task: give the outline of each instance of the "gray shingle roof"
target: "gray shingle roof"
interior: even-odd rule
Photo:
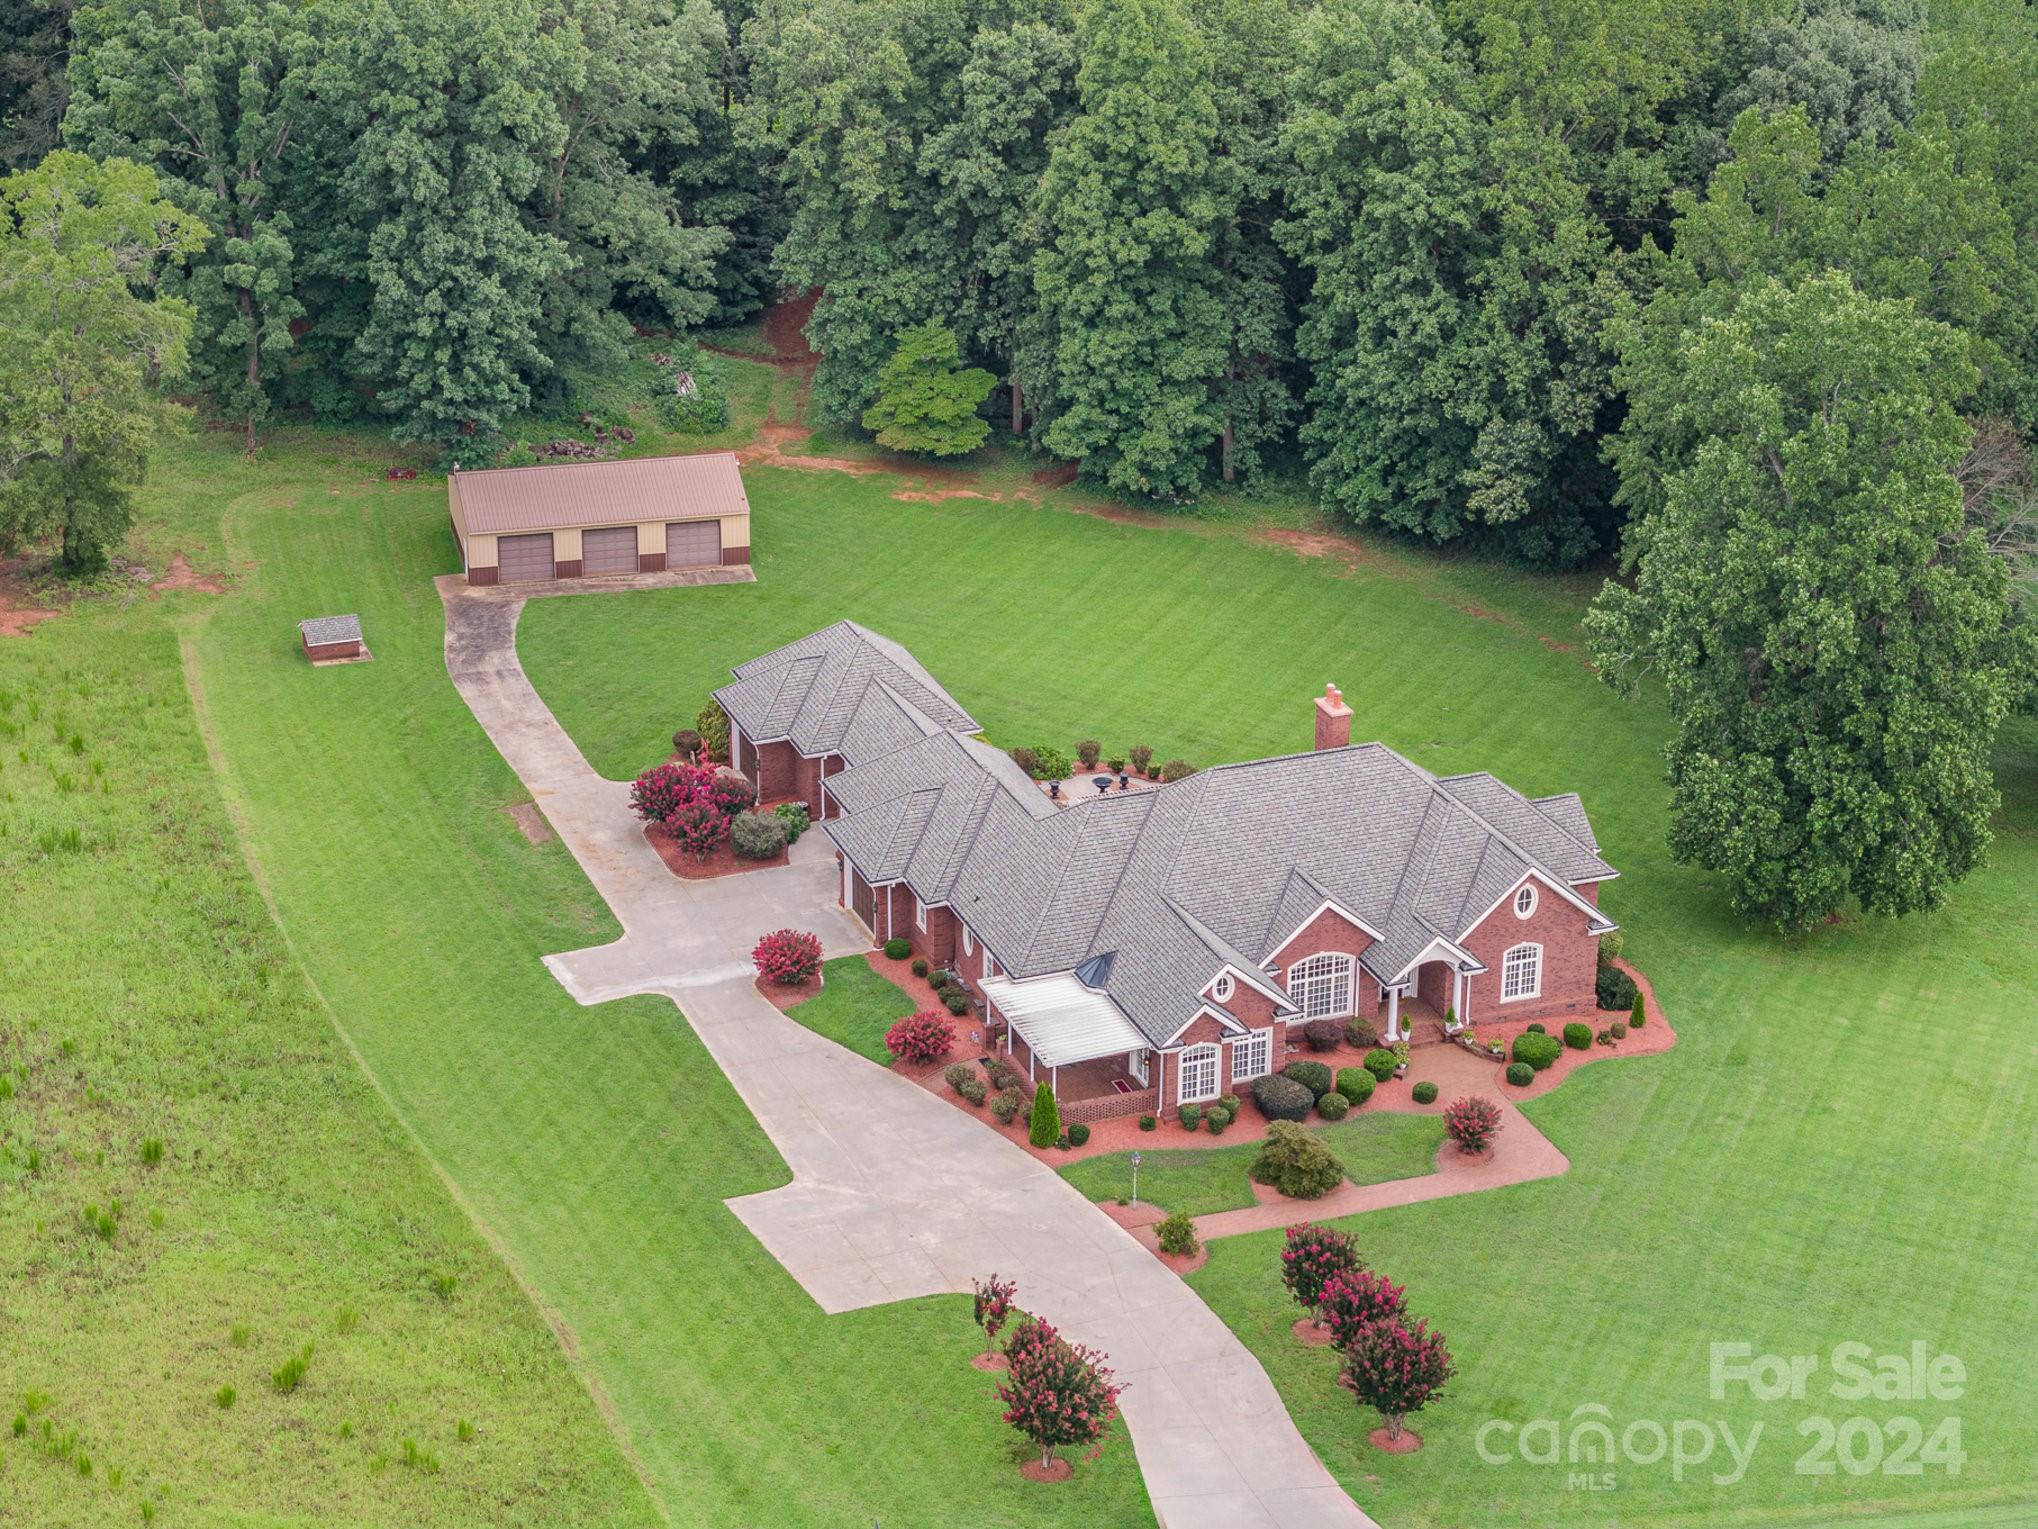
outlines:
[[[903,649],[846,622],[741,668],[723,702],[754,737],[787,735],[810,754],[854,736],[851,766],[827,782],[843,813],[823,828],[870,881],[905,880],[926,903],[949,903],[982,939],[1006,973],[1018,979],[1084,969],[1155,1044],[1165,1044],[1198,1009],[1200,991],[1221,963],[1256,974],[1282,940],[1327,900],[1347,909],[1380,933],[1361,960],[1380,980],[1392,980],[1435,940],[1455,941],[1530,870],[1561,886],[1611,877],[1575,793],[1530,800],[1486,773],[1438,778],[1378,742],[1211,768],[1164,788],[1053,807],[1006,755],[958,731],[975,725]],[[852,721],[831,735],[824,723],[841,714]]]
[[[361,641],[362,635],[358,615],[346,614],[308,619],[300,622],[300,629],[304,643],[309,646],[319,646],[351,641]]]

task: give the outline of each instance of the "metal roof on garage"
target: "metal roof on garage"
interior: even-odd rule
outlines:
[[[1040,1063],[1051,1068],[1149,1048],[1150,1042],[1107,994],[1088,988],[1072,973],[1025,980],[990,978],[981,983],[985,996],[1026,1041]]]
[[[449,482],[467,532],[483,534],[537,532],[564,528],[746,515],[749,509],[736,456],[730,451],[453,472]]]

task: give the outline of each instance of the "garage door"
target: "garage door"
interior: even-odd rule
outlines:
[[[499,578],[503,582],[545,580],[554,577],[553,538],[551,532],[534,535],[503,536],[498,539]]]
[[[666,527],[666,562],[668,568],[675,568],[721,564],[721,523],[717,520],[668,523]]]
[[[590,575],[609,573],[635,573],[638,567],[637,534],[635,526],[624,526],[583,531],[583,573]]]

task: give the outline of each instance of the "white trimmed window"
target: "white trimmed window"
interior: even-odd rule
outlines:
[[[1196,1103],[1214,1099],[1219,1096],[1219,1070],[1220,1048],[1206,1043],[1182,1052],[1179,1070],[1179,1103]]]
[[[1267,1074],[1271,1069],[1271,1051],[1272,1033],[1270,1029],[1255,1031],[1247,1037],[1233,1042],[1232,1075],[1235,1084]]]
[[[1213,999],[1220,1003],[1227,1002],[1232,996],[1234,989],[1234,983],[1230,973],[1222,973],[1215,979],[1211,990]]]
[[[974,946],[971,929],[965,923],[962,927],[962,946],[964,955],[968,956],[974,952]]]
[[[1538,895],[1536,888],[1532,883],[1525,883],[1516,893],[1513,904],[1516,918],[1525,919],[1533,914],[1537,905]]]
[[[1510,948],[1505,954],[1502,962],[1501,1001],[1510,1001],[1537,997],[1540,993],[1540,971],[1542,948],[1539,944],[1527,943]]]
[[[983,949],[981,974],[983,978],[988,979],[996,975],[995,963],[987,946]]]
[[[1295,964],[1289,971],[1288,990],[1305,1019],[1350,1016],[1353,1012],[1353,957],[1343,954],[1322,952]]]
[[[928,926],[928,910],[926,905],[916,894],[914,902],[914,921],[917,928],[924,932]]]

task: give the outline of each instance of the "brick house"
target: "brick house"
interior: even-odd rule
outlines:
[[[842,900],[878,942],[897,936],[961,977],[1020,1067],[1053,1083],[1067,1120],[1091,1120],[1211,1100],[1283,1065],[1291,1032],[1313,1018],[1369,1017],[1387,1039],[1434,1040],[1468,1024],[1565,1019],[1594,1012],[1598,938],[1617,927],[1597,911],[1599,883],[1612,879],[1576,794],[1529,799],[1486,773],[1437,777],[1379,743],[1350,744],[1351,713],[1333,686],[1315,704],[1314,749],[1305,753],[1211,768],[1168,786],[1053,803],[1006,755],[971,736],[976,724],[903,648],[847,622],[747,664],[718,696],[746,739],[738,762],[766,794],[803,795],[839,852]]]

